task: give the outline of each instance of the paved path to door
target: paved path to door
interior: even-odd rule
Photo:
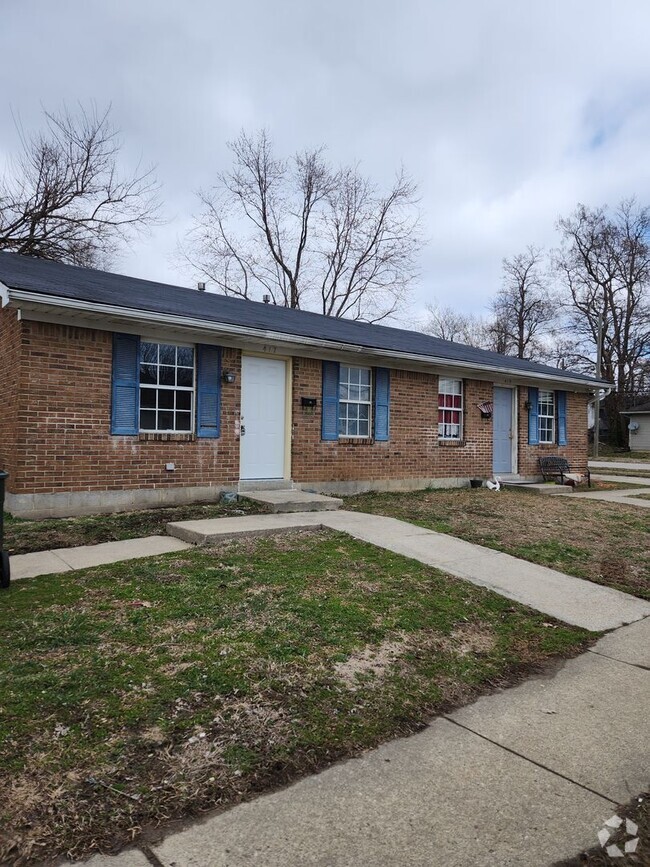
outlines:
[[[153,863],[167,867],[430,867],[437,864],[458,867],[544,867],[597,844],[597,833],[618,804],[647,789],[649,760],[647,722],[650,712],[650,619],[623,628],[601,639],[590,652],[568,662],[553,675],[532,678],[519,686],[483,698],[447,716],[436,718],[424,731],[408,738],[396,740],[285,788],[205,819],[145,850],[132,850],[114,858],[98,856],[89,862],[92,867],[145,867]]]
[[[650,603],[624,593],[480,546],[389,517],[350,511],[261,515],[179,522],[168,525],[168,532],[184,541],[201,544],[244,535],[260,535],[282,532],[287,529],[326,527],[348,533],[354,537],[416,560],[476,584],[488,587],[498,593],[565,622],[596,631],[612,629],[650,615]]]

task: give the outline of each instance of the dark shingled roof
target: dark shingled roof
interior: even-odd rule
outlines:
[[[289,309],[166,284],[9,253],[1,252],[0,257],[0,282],[10,288],[96,304],[99,313],[103,304],[168,315],[265,330],[359,347],[448,359],[476,367],[506,368],[512,372],[553,375],[560,379],[570,378],[588,383],[598,382],[591,377],[439,339],[418,332],[330,317],[310,312]]]

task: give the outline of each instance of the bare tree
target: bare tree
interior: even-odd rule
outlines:
[[[556,254],[556,264],[566,289],[568,314],[576,346],[576,358],[586,369],[593,370],[598,334],[598,316],[603,316],[602,361],[602,376],[616,383],[616,390],[604,403],[613,442],[623,445],[626,441],[624,421],[619,414],[626,402],[639,390],[647,359],[650,353],[650,208],[640,206],[632,198],[623,201],[614,212],[604,208],[590,209],[581,204],[571,216],[560,220],[558,226],[562,236],[562,247]]]
[[[117,162],[121,145],[116,131],[109,122],[109,109],[102,114],[81,108],[76,115],[66,111],[56,114],[45,112],[45,130],[28,138],[21,130],[21,151],[9,164],[0,181],[0,249],[42,258],[53,259],[80,265],[104,264],[122,243],[155,221],[158,207],[157,188],[152,169],[123,176],[118,171]]]
[[[219,174],[216,186],[199,194],[202,207],[183,251],[184,258],[225,293],[251,299],[267,293],[275,303],[286,307],[316,309],[326,315],[378,321],[391,316],[406,299],[409,286],[415,275],[415,259],[420,246],[414,184],[401,172],[387,194],[383,194],[355,168],[331,169],[321,149],[302,152],[287,160],[277,158],[265,130],[253,136],[244,133],[229,145],[235,161],[232,170]]]
[[[493,329],[500,345],[499,351],[521,358],[538,360],[545,355],[543,336],[555,319],[557,306],[552,297],[544,271],[544,258],[542,250],[530,245],[524,252],[503,260],[503,277],[502,286],[490,305],[494,318]]]
[[[435,302],[426,305],[428,317],[422,328],[423,332],[443,340],[484,348],[486,337],[486,322],[475,315],[462,313],[449,306],[441,307]]]

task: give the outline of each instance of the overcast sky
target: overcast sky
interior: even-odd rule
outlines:
[[[531,244],[554,245],[554,221],[580,201],[596,205],[633,195],[650,203],[650,4],[645,0],[562,0],[494,2],[487,0],[320,0],[175,0],[1,0],[0,162],[18,148],[12,112],[28,131],[39,126],[42,110],[94,100],[100,108],[112,102],[114,123],[123,131],[125,165],[154,162],[163,188],[165,225],[140,241],[116,263],[115,270],[147,278],[192,285],[192,277],[175,269],[172,255],[196,208],[194,192],[230,164],[226,143],[241,131],[267,127],[282,154],[325,143],[333,163],[360,162],[365,173],[387,185],[402,162],[420,186],[426,241],[411,316],[431,300],[480,313],[499,284],[501,260]]]

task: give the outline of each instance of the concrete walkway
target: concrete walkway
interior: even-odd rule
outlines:
[[[295,529],[326,527],[348,533],[354,537],[437,568],[475,584],[485,586],[498,593],[565,622],[596,631],[612,629],[650,615],[650,603],[612,589],[516,558],[510,555],[429,530],[392,518],[359,512],[340,511],[336,512],[261,515],[191,521],[168,524],[168,533],[185,541],[201,544],[244,535],[265,535]]]
[[[594,481],[600,481],[627,484],[650,487],[650,477],[607,474],[595,473],[591,473],[591,479]]]
[[[181,540],[164,536],[152,536],[121,541],[103,543],[95,545],[52,550],[11,556],[10,561],[12,580],[68,571],[183,550],[191,546]]]
[[[611,469],[643,471],[650,471],[650,462],[646,461],[645,462],[589,460],[588,464],[590,469]]]
[[[640,498],[638,495],[650,495],[650,486],[646,487],[639,486],[638,488],[617,490],[601,491],[588,491],[571,494],[571,498],[583,498],[607,502],[619,503],[630,506],[634,506],[642,508],[650,508],[650,500]]]
[[[606,635],[591,651],[567,663],[554,675],[530,679],[519,686],[483,698],[445,717],[437,718],[420,734],[394,741],[290,786],[196,823],[146,850],[153,862],[168,867],[380,867],[428,867],[445,864],[455,867],[545,867],[597,844],[597,834],[617,805],[649,787],[647,721],[650,711],[650,619]],[[140,867],[148,862],[138,849],[114,858],[97,856],[89,862],[93,867]]]

